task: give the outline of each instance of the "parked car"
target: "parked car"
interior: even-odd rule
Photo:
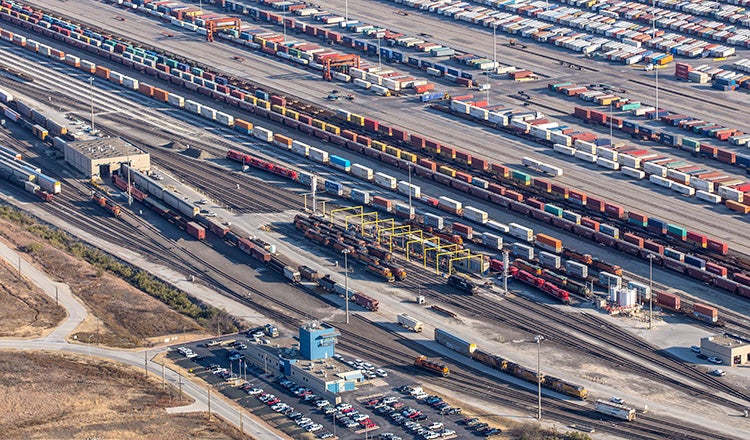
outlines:
[[[694,345],[690,347],[691,350],[696,353],[700,353],[701,352],[701,348],[698,346]]]
[[[707,360],[712,363],[716,364],[720,364],[723,362],[722,359],[721,359],[717,357],[709,357]]]
[[[625,403],[624,399],[617,397],[614,396],[610,398],[610,400],[611,402],[622,405]]]
[[[710,373],[716,376],[725,376],[726,374],[723,370],[719,369],[715,369]]]

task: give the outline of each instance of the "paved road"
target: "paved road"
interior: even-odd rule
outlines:
[[[39,286],[47,295],[54,299],[57,293],[59,304],[67,310],[67,317],[63,323],[46,337],[30,340],[0,339],[0,349],[64,351],[81,355],[93,356],[137,367],[147,366],[148,372],[160,377],[162,373],[161,365],[153,362],[145,363],[159,353],[167,351],[166,347],[151,350],[123,351],[71,343],[65,337],[89,316],[86,308],[77,298],[72,295],[67,285],[50,280],[48,276],[27,262],[17,253],[4,244],[0,242],[0,257],[8,261],[11,265],[20,266],[22,274]],[[210,398],[212,414],[218,415],[236,427],[240,427],[240,417],[244,432],[257,439],[281,439],[289,437],[253,419],[250,413],[240,410],[236,405],[225,399],[217,392],[212,392]],[[181,376],[177,371],[167,368],[164,371],[165,379],[175,387],[182,381],[182,391],[196,401],[192,404],[182,407],[167,409],[169,413],[180,412],[208,411],[209,387]]]

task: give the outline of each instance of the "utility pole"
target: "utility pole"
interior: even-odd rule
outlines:
[[[56,284],[55,289],[55,294],[56,304],[57,306],[59,302],[58,299],[59,299],[58,294],[58,287]]]
[[[162,381],[163,391],[166,387],[165,378],[165,365],[163,361],[161,365],[162,373]]]
[[[609,107],[610,112],[609,117],[609,127],[610,131],[609,135],[610,147],[611,149],[613,146],[613,120],[612,122],[613,114],[613,106],[611,101]]]
[[[91,111],[91,131],[92,135],[93,135],[95,131],[94,120],[94,98],[93,89],[94,77],[89,77],[90,89]]]
[[[509,268],[508,270],[509,262],[509,253],[507,249],[503,251],[503,285],[504,293],[508,295],[508,280]]]
[[[409,212],[410,218],[411,220],[412,210],[412,168],[410,164],[408,168],[409,188],[409,195],[408,193],[409,199]]]
[[[317,177],[318,176],[315,175],[311,176],[311,192],[312,210],[313,214],[316,212],[317,208],[316,194],[317,186]]]
[[[652,268],[654,255],[649,253],[648,257],[649,263],[649,288],[650,292],[649,299],[649,322],[648,329],[652,329],[653,317],[653,294],[654,296],[653,287],[653,279]]]
[[[348,255],[350,251],[348,248],[341,251],[344,255],[345,261],[345,306],[346,320],[346,324],[350,324],[349,307],[349,298],[348,275]]]
[[[537,344],[538,353],[537,366],[537,373],[538,395],[538,406],[537,419],[541,421],[542,413],[542,406],[541,383],[540,358],[540,349],[541,341],[545,338],[541,335],[536,335],[534,338]]]
[[[207,392],[208,400],[207,404],[208,414],[208,419],[210,422],[211,418],[211,400],[210,385],[208,389],[207,387]]]
[[[283,8],[282,18],[283,26],[283,35],[284,39],[283,41],[285,44],[286,40],[286,3]]]
[[[179,394],[179,398],[181,401],[183,397],[182,392],[182,377],[180,372],[178,370],[178,380]]]
[[[148,353],[146,350],[144,353],[144,376],[147,377],[148,373]]]
[[[658,65],[654,65],[655,77],[655,109],[654,120],[658,119],[659,107],[659,72]],[[655,24],[656,16],[655,12],[656,10],[656,5],[655,0],[652,0],[652,21],[653,27],[652,34],[652,38],[656,39],[656,28]]]

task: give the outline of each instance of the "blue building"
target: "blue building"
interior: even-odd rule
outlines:
[[[326,324],[317,322],[313,322],[304,325],[299,328],[300,354],[306,359],[313,360],[332,358],[334,354],[334,347],[337,342],[338,333],[334,328]]]

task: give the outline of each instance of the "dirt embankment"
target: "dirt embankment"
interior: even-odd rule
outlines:
[[[12,248],[25,253],[24,258],[30,260],[51,278],[68,284],[73,294],[83,301],[87,308],[96,318],[84,324],[75,335],[79,341],[88,341],[91,335],[91,343],[127,348],[152,345],[157,341],[168,335],[181,335],[185,332],[193,332],[201,329],[193,320],[178,313],[164,304],[121,280],[51,245],[32,234],[17,224],[0,219],[0,237]],[[18,316],[22,322],[31,322],[32,307],[26,307],[26,316]]]
[[[54,300],[41,291],[32,281],[19,274],[17,268],[12,267],[4,260],[0,259],[0,310],[2,310],[2,319],[0,319],[0,337],[23,338],[38,338],[52,330],[63,321],[66,315],[65,310],[60,306],[56,305]]]
[[[143,371],[109,362],[70,354],[8,351],[0,353],[0,409],[0,430],[4,439],[63,439],[82,438],[117,439],[247,439],[239,431],[213,416],[209,422],[206,413],[179,414],[167,415],[165,408],[190,403],[184,400],[180,401],[177,391],[169,385],[165,391],[157,378],[145,379]]]

